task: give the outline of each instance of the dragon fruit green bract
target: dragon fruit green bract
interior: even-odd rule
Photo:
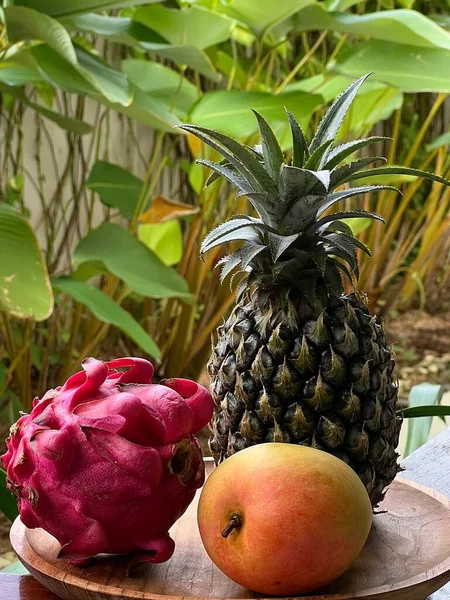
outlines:
[[[174,543],[167,531],[185,511],[204,481],[204,467],[199,443],[193,435],[212,418],[213,402],[209,392],[195,382],[183,379],[166,380],[152,385],[153,367],[149,361],[137,358],[121,358],[106,363],[89,357],[82,362],[83,370],[70,377],[63,386],[47,392],[41,400],[35,399],[31,413],[23,416],[11,427],[11,434],[7,441],[7,451],[2,458],[7,474],[8,487],[16,495],[22,521],[29,528],[43,527],[62,544],[61,555],[80,563],[99,553],[134,553],[133,562],[165,562],[174,552]]]

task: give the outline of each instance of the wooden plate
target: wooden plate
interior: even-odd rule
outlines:
[[[11,539],[14,549],[25,566],[41,583],[61,598],[69,600],[188,600],[192,598],[243,599],[263,597],[236,584],[224,575],[210,560],[201,543],[196,520],[197,496],[186,513],[172,529],[171,534],[176,542],[175,554],[168,562],[158,565],[140,565],[134,578],[125,577],[126,557],[99,557],[95,565],[84,568],[74,567],[65,559],[56,559],[61,545],[42,529],[28,530],[18,518],[11,528]],[[450,580],[450,500],[417,484],[399,478],[391,485],[385,500],[380,508],[386,512],[375,515],[374,524],[366,546],[353,567],[334,583],[316,595],[304,596],[302,600],[423,600]],[[207,471],[213,468],[209,461]]]

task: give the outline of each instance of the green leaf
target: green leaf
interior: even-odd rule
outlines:
[[[173,107],[174,111],[183,119],[199,97],[199,92],[195,85],[190,82],[179,73],[161,64],[145,60],[140,60],[131,59],[122,61],[122,71],[127,75],[129,80],[137,87],[162,103],[169,109]]]
[[[141,4],[149,4],[158,0],[14,0],[14,6],[24,6],[57,18],[79,14],[87,12],[103,11],[140,5]]]
[[[292,159],[292,166],[301,168],[303,166],[305,157],[308,159],[309,155],[308,145],[304,134],[300,126],[290,111],[286,109],[288,119],[291,131],[293,152]]]
[[[277,138],[265,119],[256,111],[254,109],[254,113],[257,119],[260,135],[265,166],[269,174],[276,183],[280,176],[280,169],[284,159],[283,154],[278,142]]]
[[[377,176],[403,175],[410,176],[420,177],[443,184],[443,185],[450,186],[450,181],[433,173],[423,171],[423,170],[399,166],[392,166],[388,167],[377,167],[367,171],[361,171],[358,173],[351,176],[351,180],[353,181],[365,178],[371,178]]]
[[[178,264],[182,258],[183,246],[183,239],[181,227],[178,220],[171,219],[171,220],[161,223],[144,224],[139,226],[138,233],[139,240],[152,250],[155,254],[165,265],[170,266]]]
[[[331,150],[327,158],[327,161],[323,167],[327,169],[332,169],[337,166],[340,162],[360,149],[367,146],[378,142],[382,142],[389,138],[381,136],[372,136],[367,138],[351,141],[336,147]]]
[[[85,306],[93,313],[95,317],[105,323],[111,324],[119,329],[142,348],[147,354],[160,361],[161,355],[159,349],[154,341],[151,337],[133,317],[127,311],[108,296],[96,288],[84,282],[76,280],[70,277],[60,277],[52,279],[52,284],[54,289],[71,297]]]
[[[69,34],[65,28],[57,21],[48,16],[30,8],[15,6],[4,8],[4,12],[9,40],[13,42],[19,42],[25,40],[37,40],[44,41],[66,60],[70,64],[77,65],[77,56]]]
[[[105,223],[91,232],[78,244],[73,257],[75,267],[85,262],[94,260],[103,262],[108,271],[123,281],[133,290],[147,297],[158,298],[178,297],[190,302],[192,298],[189,293],[186,281],[174,270],[164,265],[156,255],[126,229],[114,223]]]
[[[77,94],[96,94],[97,91],[76,68],[68,63],[56,52],[46,44],[41,44],[31,49],[31,53],[38,65],[39,71],[47,81],[48,81],[54,86],[66,92]]]
[[[325,0],[324,5],[329,11],[343,11],[362,2],[364,0]]]
[[[273,262],[276,263],[285,250],[286,250],[299,238],[300,234],[296,233],[288,236],[275,234],[270,232],[269,231],[268,236],[270,250],[272,257]]]
[[[133,102],[133,89],[128,80],[125,74],[121,73],[110,67],[107,63],[80,47],[76,47],[76,51],[79,65],[77,69],[84,78],[99,92],[110,102],[119,104],[128,107]]]
[[[234,241],[239,241],[243,240],[257,243],[259,241],[259,237],[254,227],[252,226],[242,226],[218,238],[214,241],[211,241],[208,245],[204,245],[201,252],[207,252],[214,248],[227,242]]]
[[[258,110],[271,125],[277,121],[286,122],[285,106],[298,120],[309,116],[322,102],[321,96],[300,91],[285,93],[276,95],[262,92],[240,91],[219,91],[207,92],[195,106],[191,114],[191,122],[213,129],[217,129],[227,134],[241,139],[257,132],[257,125],[250,109]]]
[[[353,219],[342,219],[342,222],[346,224],[352,229],[353,235],[357,236],[360,233],[368,228],[373,222],[373,220],[368,218],[357,218]]]
[[[399,412],[406,418],[414,418],[431,417],[436,416],[441,417],[450,416],[450,406],[424,405],[426,406],[417,406],[411,407],[404,409]]]
[[[6,473],[0,468],[0,511],[3,512],[6,517],[12,521],[18,516],[18,511],[16,502],[12,494],[6,487]]]
[[[342,219],[345,223],[349,220],[364,218],[373,219],[377,220],[385,224],[385,220],[379,215],[370,211],[362,210],[350,210],[343,212],[337,212],[323,217],[312,225],[308,231],[309,232],[314,232],[325,224],[331,222],[335,220],[340,220]]]
[[[97,192],[101,200],[105,205],[119,209],[120,212],[126,219],[132,219],[143,184],[143,181],[121,167],[105,161],[97,161],[94,165],[86,183],[86,187]]]
[[[116,103],[112,103],[101,97],[95,97],[95,100],[142,123],[159,131],[164,131],[172,133],[178,133],[174,128],[180,124],[180,120],[168,109],[166,105],[150,96],[138,89],[135,88],[133,101],[131,105],[125,106]]]
[[[394,42],[398,44],[406,44],[411,46],[450,49],[450,34],[424,15],[417,11],[404,9],[386,10],[360,15],[349,13],[330,13],[319,3],[305,8],[297,14],[295,18],[296,22],[295,31],[308,31],[327,30]]]
[[[192,45],[171,45],[163,46],[159,45],[158,49],[154,49],[155,53],[174,62],[183,67],[185,66],[198,72],[214,82],[218,82],[222,79],[221,75],[217,72],[212,62],[206,53],[200,50],[196,47]],[[149,44],[141,43],[141,46],[151,51],[152,49]]]
[[[259,35],[268,30],[280,21],[285,19],[300,10],[307,5],[315,1],[313,0],[284,0],[277,2],[273,0],[235,0],[232,2],[219,2],[214,5],[216,9],[228,15],[249,26],[253,31]]]
[[[63,18],[61,21],[68,30],[74,30],[86,33],[91,33],[124,45],[133,46],[139,46],[140,42],[155,45],[167,45],[167,41],[155,32],[149,29],[140,23],[135,22],[131,18],[106,16],[93,13],[86,14]]]
[[[442,27],[448,30],[450,29],[450,15],[448,14],[442,13],[436,14],[438,13],[431,13],[426,16],[432,20]]]
[[[386,159],[383,157],[368,156],[342,165],[338,167],[334,168],[330,176],[330,190],[334,189],[345,181],[352,181],[352,177],[356,177],[355,173],[362,170],[369,165],[381,162],[386,163]],[[379,183],[383,184],[388,182],[383,179],[380,181],[376,178],[378,180],[367,182],[368,183]]]
[[[241,264],[241,260],[239,252],[225,256],[216,266],[223,265],[220,276],[220,282],[223,283],[226,278],[235,268]]]
[[[366,185],[368,186],[352,187],[328,194],[325,200],[320,202],[320,206],[317,212],[317,217],[321,216],[324,212],[339,202],[350,197],[357,196],[368,193],[376,193],[383,190],[390,190],[398,192],[397,188],[391,186],[377,185]]]
[[[45,265],[41,255],[35,235],[28,222],[15,208],[4,203],[0,203],[0,255],[2,259],[0,263],[0,309],[22,318],[32,318],[38,320],[46,319],[51,313],[53,309],[53,297]]]
[[[327,141],[335,138],[344,118],[357,94],[359,89],[367,79],[368,75],[366,74],[353,82],[344,92],[341,93],[336,99],[324,116],[319,125],[309,148],[311,154]]]
[[[229,39],[233,25],[233,21],[218,13],[209,10],[201,6],[193,5],[187,8],[175,9],[166,8],[157,3],[153,5],[139,8],[133,14],[133,19],[155,31],[174,45],[183,45],[192,46],[200,50],[219,44]]]
[[[323,164],[327,157],[329,148],[333,143],[335,139],[328,139],[322,144],[313,150],[304,165],[305,168],[310,169],[319,169]]]
[[[10,86],[23,86],[29,84],[35,84],[44,81],[43,77],[38,72],[33,69],[25,67],[11,65],[7,63],[0,64],[0,82]]]
[[[88,261],[81,264],[76,270],[72,272],[71,277],[77,280],[86,282],[93,278],[102,275],[107,274],[107,271],[104,265],[101,261]]]
[[[449,51],[439,48],[423,48],[375,40],[355,45],[349,53],[343,53],[336,61],[335,70],[349,77],[354,77],[369,71],[373,73],[372,77],[405,91],[414,92],[437,92],[450,93]]]
[[[190,124],[180,126],[180,128],[195,135],[211,147],[216,150],[235,167],[236,170],[243,175],[246,181],[257,191],[262,191],[267,192],[271,191],[275,193],[276,189],[275,185],[262,164],[250,148],[244,146],[231,137],[223,134],[219,131]],[[219,173],[219,165],[215,163],[214,167]]]
[[[393,111],[402,106],[403,100],[403,93],[396,88],[375,80],[368,80],[360,90],[353,102],[351,110],[343,121],[342,134],[347,138],[350,131],[357,136],[361,136],[367,130],[380,120],[384,120],[390,117]],[[287,85],[285,91],[306,91],[322,95],[326,103],[333,101],[351,82],[351,78],[327,73],[326,75],[318,75]],[[339,131],[337,137],[341,137]]]
[[[344,121],[343,129],[346,134],[350,131],[356,136],[361,136],[375,125],[381,121],[390,118],[394,111],[400,108],[403,104],[403,93],[394,87],[387,86],[377,81],[372,81],[369,89],[364,90],[364,94],[358,94],[352,106],[351,110]]]
[[[215,67],[229,78],[233,75],[234,81],[241,89],[245,89],[247,81],[247,76],[245,64],[245,57],[240,58],[236,56],[235,58],[229,54],[221,50],[216,50],[214,56],[214,63]]]
[[[431,427],[432,419],[432,413],[429,408],[437,408],[436,406],[432,407],[429,405],[438,405],[442,398],[444,391],[442,386],[425,383],[412,387],[409,396],[409,408],[402,411],[403,415],[407,417],[416,416],[422,416],[423,418],[409,422],[408,427],[408,434],[405,452],[405,457],[412,453],[427,441]],[[449,411],[449,407],[440,407],[448,409]]]
[[[253,219],[247,216],[239,217],[232,218],[216,227],[206,235],[201,244],[200,249],[201,253],[207,252],[208,248],[211,243],[220,239],[226,234],[251,225],[253,223],[264,226],[261,219]]]
[[[443,134],[438,136],[434,141],[427,145],[427,151],[435,150],[436,149],[445,146],[450,146],[450,133],[445,133]]]
[[[58,124],[63,129],[74,132],[80,135],[91,133],[92,129],[91,125],[82,121],[58,113],[38,104],[27,100],[25,104],[32,108],[50,120]]]

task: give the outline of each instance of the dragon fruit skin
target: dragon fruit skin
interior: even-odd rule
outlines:
[[[199,444],[193,434],[205,426],[212,417],[213,401],[208,391],[194,382],[182,379],[165,380],[159,384],[152,384],[153,366],[149,361],[137,358],[121,358],[106,363],[89,357],[82,362],[83,370],[70,377],[63,386],[47,392],[43,398],[34,400],[32,412],[23,416],[13,425],[2,460],[7,472],[8,487],[17,497],[21,519],[28,528],[42,527],[56,538],[62,546],[60,555],[81,563],[98,553],[136,553],[134,561],[163,562],[169,559],[174,550],[174,543],[167,531],[185,511],[204,481],[204,466]],[[126,371],[115,370],[127,367]]]

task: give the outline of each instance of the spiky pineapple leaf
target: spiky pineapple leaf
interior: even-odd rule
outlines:
[[[350,271],[344,263],[343,263],[339,260],[334,260],[335,264],[337,268],[341,270],[346,276],[350,282],[351,283],[353,284],[355,274]]]
[[[241,261],[240,259],[239,252],[234,253],[229,255],[223,259],[223,267],[221,271],[220,277],[220,281],[222,284],[225,279],[236,267],[240,265]]]
[[[184,125],[179,127],[193,134],[211,147],[224,157],[227,161],[231,163],[236,170],[240,173],[250,186],[260,190],[259,182],[249,170],[246,164],[246,159],[249,153],[245,148],[236,142],[241,148],[243,152],[236,153],[223,146],[215,140],[214,136],[211,136],[204,132],[205,128],[201,128],[193,125]],[[211,130],[205,130],[209,132]],[[217,132],[211,132],[214,134]]]
[[[319,169],[322,162],[324,158],[327,154],[328,149],[334,143],[334,138],[324,142],[324,143],[312,152],[309,157],[304,164],[304,168],[307,169],[315,170]]]
[[[351,175],[360,171],[365,167],[376,162],[386,162],[386,158],[376,156],[378,157],[365,157],[336,168],[330,173],[330,188],[331,190],[344,183],[354,179],[349,179]]]
[[[273,261],[276,262],[285,250],[286,250],[298,239],[299,235],[298,233],[286,236],[281,235],[274,233],[269,232],[268,235],[269,245]]]
[[[310,195],[326,195],[328,188],[327,176],[323,176],[323,172],[316,172],[283,164],[281,171],[281,180],[283,199],[283,206],[287,209],[300,199]],[[327,173],[328,177],[329,180],[329,173]]]
[[[252,152],[251,152],[244,146],[232,138],[224,134],[207,128],[194,125],[182,125],[180,128],[198,137],[215,149],[232,163],[250,183],[256,189],[276,192],[275,184],[261,163]]]
[[[267,247],[264,245],[252,242],[248,242],[239,250],[242,268],[245,270],[249,265],[254,258],[263,251]]]
[[[363,251],[367,256],[371,257],[372,253],[369,247],[356,237],[352,234],[343,233],[339,234],[346,239],[352,244]]]
[[[242,192],[238,192],[235,197],[238,199],[244,196],[248,199],[265,223],[273,223],[276,224],[277,220],[276,218],[279,211],[279,203],[272,203],[269,194],[262,192],[254,192],[248,193]]]
[[[352,255],[338,246],[331,246],[327,249],[330,256],[331,255],[337,257],[348,263],[352,271],[355,275],[356,279],[360,278],[359,277],[359,265],[356,259],[353,259]],[[343,264],[338,261],[335,262],[338,264]]]
[[[235,170],[225,165],[231,165],[227,162],[223,164],[204,159],[201,159],[195,162],[211,169],[217,177],[223,176],[226,179],[237,188],[237,189],[245,194],[251,191],[251,189],[247,181],[242,177],[237,174]],[[205,183],[205,188],[216,179],[212,179],[212,174]]]
[[[297,201],[288,209],[281,223],[286,233],[299,232],[304,230],[315,221],[317,209],[324,201],[325,195],[309,195],[304,197],[299,197]]]
[[[336,234],[327,236],[326,240],[329,245],[326,249],[328,254],[333,254],[343,259],[348,263],[355,274],[356,278],[359,278],[359,266],[356,251],[354,246],[344,239],[340,239],[340,234]]]
[[[328,231],[339,231],[348,234],[352,236],[354,235],[352,230],[350,226],[345,223],[345,222],[337,220],[338,221],[332,221],[327,223],[319,228],[318,232],[320,235]]]
[[[223,159],[215,163],[212,161],[206,161],[196,160],[197,164],[202,164],[206,166],[210,166],[212,169],[211,165],[218,165],[232,171],[235,170],[233,166],[227,159]],[[213,171],[208,177],[205,183],[205,187],[207,187],[222,176],[217,170],[213,170]]]
[[[328,293],[333,296],[339,297],[343,294],[344,290],[342,279],[336,266],[336,261],[330,258],[328,258],[325,270],[325,281]]]
[[[202,253],[206,253],[213,248],[231,241],[238,241],[240,240],[257,242],[259,239],[258,233],[253,226],[248,226],[248,225],[232,231],[216,239],[207,245],[203,246]]]
[[[344,118],[350,107],[359,89],[370,74],[367,74],[355,81],[345,90],[338,96],[326,113],[319,125],[315,135],[312,140],[308,150],[312,153],[327,141],[335,138]]]
[[[229,235],[233,233],[249,227],[253,228],[256,235],[259,233],[274,231],[270,227],[261,222],[249,223],[248,221],[245,223],[240,223],[233,226],[228,222],[217,227],[215,231],[222,227],[222,232],[212,238],[204,239],[201,245],[201,254],[203,254],[220,244],[230,240]],[[225,229],[223,225],[231,225]],[[234,238],[237,239],[248,239],[245,237],[241,238]],[[260,239],[258,237],[254,239]]]
[[[318,245],[314,251],[312,251],[310,256],[316,265],[320,273],[323,275],[325,274],[326,263],[327,259],[327,254],[324,248]]]
[[[338,212],[323,217],[310,226],[307,232],[310,236],[324,224],[332,221],[341,219],[364,218],[370,218],[378,220],[383,223],[385,223],[385,221],[381,215],[374,213],[370,211],[360,210],[356,210],[352,211]]]
[[[450,186],[450,181],[438,175],[418,169],[397,166],[393,167],[380,167],[372,169],[368,171],[363,171],[353,176],[352,180],[360,179],[374,176],[383,175],[399,174],[400,175],[409,175],[426,178],[426,179]]]
[[[265,119],[257,111],[253,110],[257,120],[260,133],[265,166],[267,171],[273,180],[273,181],[278,182],[280,175],[280,169],[284,159],[282,150],[273,131]]]
[[[224,235],[230,232],[238,229],[243,227],[252,225],[250,218],[236,218],[228,220],[227,222],[221,224],[216,227],[206,235],[201,244],[200,249],[201,253],[205,253],[205,248],[212,242],[220,238]],[[263,222],[259,219],[257,219],[258,224]]]
[[[351,141],[333,148],[330,152],[327,158],[327,161],[323,167],[331,170],[344,160],[346,158],[358,150],[369,145],[379,142],[392,139],[392,138],[381,136],[372,136],[367,138]]]
[[[320,216],[327,210],[337,203],[345,199],[362,194],[371,193],[389,189],[395,191],[399,192],[399,190],[392,186],[372,185],[349,188],[329,194],[321,205],[317,212],[317,216]]]
[[[285,109],[289,122],[292,138],[293,151],[292,162],[292,166],[297,167],[302,167],[305,160],[309,158],[309,154],[308,145],[304,134],[300,126],[290,111],[286,107]]]

